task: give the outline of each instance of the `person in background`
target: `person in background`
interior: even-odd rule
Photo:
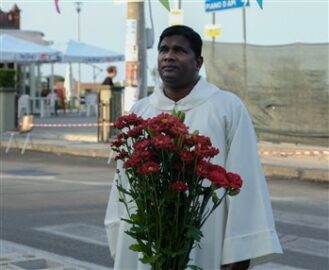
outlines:
[[[61,104],[61,106],[65,115],[66,112],[66,106],[64,93],[63,89],[56,89],[55,87],[54,91],[56,94]]]
[[[107,74],[107,76],[104,80],[102,84],[103,85],[105,85],[114,86],[113,79],[117,74],[117,68],[114,66],[109,66],[107,69],[108,76]]]
[[[183,25],[176,25],[163,30],[158,43],[158,69],[162,84],[149,96],[136,103],[130,111],[145,119],[155,116],[163,112],[169,113],[174,110],[185,112],[185,123],[191,131],[198,130],[200,134],[209,137],[215,147],[220,150],[220,154],[212,158],[212,163],[222,166],[228,171],[232,171],[239,174],[243,180],[243,184],[240,194],[235,197],[226,197],[224,202],[213,213],[202,228],[203,237],[200,242],[191,253],[190,262],[205,270],[216,270],[220,269],[239,270],[246,270],[252,265],[270,260],[275,254],[281,254],[282,250],[275,227],[268,189],[258,154],[258,147],[254,129],[248,111],[240,98],[230,92],[221,90],[198,74],[203,63],[202,50],[202,41],[200,35],[191,28]],[[113,185],[106,212],[105,223],[111,253],[115,261],[114,270],[149,269],[138,260],[138,253],[128,249],[134,240],[125,233],[129,225],[121,219],[125,216],[123,204],[119,202],[119,195],[117,187]],[[125,181],[126,177],[124,169],[118,163],[118,169],[113,183],[118,179]]]

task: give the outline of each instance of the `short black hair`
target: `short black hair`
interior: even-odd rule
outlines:
[[[175,25],[169,27],[164,30],[160,36],[158,44],[158,51],[162,40],[166,37],[176,35],[184,36],[189,42],[191,48],[194,52],[196,57],[200,57],[202,52],[202,40],[199,34],[189,27],[184,25]]]
[[[108,73],[112,73],[117,71],[116,66],[110,66],[106,69]]]

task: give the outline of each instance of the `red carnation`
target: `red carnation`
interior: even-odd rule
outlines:
[[[186,136],[184,135],[188,134],[188,128],[185,124],[178,122],[180,123],[178,123],[174,125],[170,128],[170,133],[174,135],[182,136]]]
[[[144,120],[140,117],[139,117],[135,114],[133,113],[131,114],[119,117],[117,119],[114,124],[114,128],[115,127],[119,129],[127,128],[131,126],[136,126],[144,122]]]
[[[154,137],[152,140],[156,149],[162,149],[169,148],[173,148],[173,145],[171,141],[171,137],[169,136],[164,135],[161,135]]]
[[[143,124],[138,124],[140,125],[136,126],[130,130],[127,131],[127,136],[132,137],[137,137],[143,134],[144,126]]]
[[[229,184],[232,189],[240,189],[242,186],[242,180],[240,176],[241,175],[235,174],[237,173],[228,172],[227,175],[228,181],[229,179]]]
[[[134,149],[137,150],[141,151],[144,150],[150,146],[151,142],[149,139],[144,139],[137,141],[134,145]]]
[[[145,163],[140,167],[138,168],[138,172],[145,175],[151,175],[155,173],[160,170],[159,164],[157,164],[157,163],[153,161],[149,161]]]
[[[196,134],[192,135],[191,139],[197,144],[203,145],[203,147],[210,146],[211,146],[211,142],[209,137],[204,136],[200,135],[194,135]]]
[[[123,150],[117,154],[114,160],[126,160],[124,159],[128,158],[128,152],[124,150]]]
[[[202,160],[198,163],[196,170],[197,177],[198,176],[205,178],[208,178],[208,176],[211,170],[212,164],[206,161]]]
[[[192,152],[190,152],[186,150],[182,150],[180,154],[181,159],[186,162],[189,163],[193,161],[195,157],[195,154]]]
[[[119,147],[123,145],[124,144],[124,140],[120,139],[121,138],[116,138],[111,144],[112,149],[114,147]]]
[[[211,170],[208,175],[209,180],[215,185],[219,187],[227,188],[230,187],[230,183],[228,178],[227,175],[226,170],[222,167],[218,165],[212,165],[211,168]]]
[[[179,192],[184,192],[188,189],[188,185],[184,182],[180,181],[176,181],[176,182],[171,184],[170,187],[176,191]]]
[[[130,159],[125,162],[124,167],[124,168],[128,168],[132,167],[135,168],[141,164],[142,162],[149,161],[149,160],[152,156],[152,154],[148,151],[135,151],[130,157]]]

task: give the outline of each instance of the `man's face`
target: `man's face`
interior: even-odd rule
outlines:
[[[112,69],[109,73],[108,71],[108,74],[110,78],[114,78],[116,76],[117,72],[115,69],[113,71]]]
[[[196,58],[194,52],[191,48],[188,40],[184,36],[176,35],[172,35],[164,38],[160,44],[158,54],[158,71],[163,82],[165,86],[168,86],[174,88],[178,88],[186,86],[193,84],[198,76],[199,70],[202,64],[202,57]]]

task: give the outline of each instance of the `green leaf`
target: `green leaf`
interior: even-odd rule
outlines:
[[[155,256],[145,256],[145,257],[140,259],[141,262],[145,264],[152,264],[157,261],[160,256],[160,254],[159,254]]]
[[[143,252],[145,250],[143,246],[139,244],[133,244],[128,248],[131,250],[137,252]]]
[[[188,265],[186,266],[193,270],[202,270],[204,269],[195,265]]]
[[[212,200],[214,204],[218,203],[219,199],[216,192],[213,192],[212,195]]]
[[[130,196],[132,195],[129,191],[122,187],[124,186],[121,185],[117,185],[117,188],[120,193]]]
[[[170,7],[169,0],[160,0],[160,3],[169,11],[170,11]]]
[[[137,252],[142,252],[142,247],[138,244],[133,244],[128,248],[131,250]]]
[[[237,195],[241,192],[240,191],[239,189],[230,189],[228,193],[228,195],[232,196],[236,196]]]
[[[200,241],[202,236],[202,233],[200,229],[194,226],[190,225],[189,227],[188,225],[187,236],[188,237],[189,237],[197,241]]]

